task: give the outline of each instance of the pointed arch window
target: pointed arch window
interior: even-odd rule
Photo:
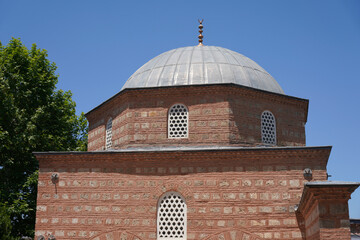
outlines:
[[[112,119],[110,118],[107,123],[106,126],[106,137],[105,148],[106,150],[111,148],[112,146]]]
[[[186,106],[182,104],[175,104],[169,109],[168,114],[168,138],[188,138],[188,110]]]
[[[187,206],[185,200],[182,195],[177,192],[166,192],[159,200],[157,210],[157,240],[186,240],[187,218]]]
[[[262,137],[262,141],[263,143],[272,144],[276,145],[276,121],[274,115],[269,111],[264,111],[261,116],[261,125]]]

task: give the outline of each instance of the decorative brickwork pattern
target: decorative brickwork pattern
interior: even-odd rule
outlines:
[[[106,116],[113,116],[113,131],[113,149],[120,149],[144,146],[190,146],[208,145],[225,146],[254,146],[263,145],[261,134],[261,115],[264,110],[271,111],[276,117],[277,130],[276,141],[277,146],[305,146],[305,124],[307,120],[307,114],[308,100],[255,90],[227,84],[229,85],[218,85],[147,89],[140,89],[124,90],[97,108],[86,114],[89,124],[88,151],[104,150],[105,144],[105,132],[107,120]],[[188,138],[168,138],[168,111],[174,104],[180,102],[188,107]]]
[[[226,231],[219,233],[214,234],[208,237],[206,237],[202,240],[223,240],[227,239],[231,240],[235,239],[233,240],[260,240],[264,239],[255,234],[250,233],[243,230],[228,230],[230,231]]]
[[[117,229],[115,230],[104,233],[101,234],[95,237],[88,238],[87,239],[85,234],[84,234],[84,238],[81,239],[98,240],[143,240],[143,239],[135,235],[130,232],[121,230],[122,229]],[[84,233],[87,232],[85,231],[81,231]]]
[[[287,239],[298,240],[302,239],[295,214],[295,205],[299,203],[304,182],[303,169],[307,167],[313,169],[313,181],[326,181],[326,164],[331,148],[323,148],[301,148],[297,149],[285,148],[268,148],[248,150],[240,148],[238,150],[145,152],[113,152],[53,153],[37,155],[40,166],[36,220],[36,236],[53,234],[57,240],[81,239],[90,239],[100,236],[100,240],[116,238],[119,231],[131,233],[142,240],[157,239],[157,210],[159,198],[168,192],[178,192],[185,198],[187,209],[187,240],[197,240],[212,236],[220,236],[222,232],[240,229],[246,234],[236,233],[244,239],[257,239],[254,235],[261,239]],[[59,173],[59,182],[55,184],[50,180],[53,172]],[[224,240],[231,240],[230,236],[226,232]],[[251,237],[246,233],[252,233]]]

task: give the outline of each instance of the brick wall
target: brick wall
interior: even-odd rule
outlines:
[[[314,240],[317,239],[334,239],[350,240],[350,228],[348,208],[348,201],[350,198],[352,192],[358,187],[357,183],[341,183],[334,184],[330,182],[327,182],[313,185],[306,184],[297,212],[298,219],[304,220],[304,226],[306,239]]]
[[[306,214],[305,221],[305,227],[306,235],[306,239],[313,240],[320,239],[320,235],[319,216],[319,209],[318,204],[314,203],[315,204],[312,204],[308,214]]]
[[[313,180],[321,181],[326,180],[326,165],[330,150],[329,146],[321,148],[271,148],[200,151],[175,151],[139,152],[135,151],[83,153],[40,153],[36,154],[40,164],[36,224],[36,236],[54,234],[57,239],[118,239],[122,236],[128,236],[128,239],[156,239],[156,209],[158,200],[166,191],[177,191],[185,197],[188,209],[187,220],[187,239],[232,239],[236,236],[242,239],[302,239],[295,212],[295,206],[299,203],[304,183],[303,169],[307,167],[313,169]],[[50,180],[53,172],[59,173],[59,181],[55,184]]]
[[[305,146],[305,124],[307,120],[307,110],[308,104],[307,100],[271,93],[229,84],[225,85],[193,86],[145,89],[135,89],[122,91],[86,115],[89,122],[89,142],[88,147],[89,151],[103,150],[105,145],[105,127],[109,118],[113,118],[113,145],[114,149],[154,145],[219,145],[252,146],[261,145],[261,115],[264,110],[270,110],[276,118],[277,138],[277,146]],[[175,103],[183,103],[189,108],[189,135],[188,139],[167,139],[167,119],[168,109]]]

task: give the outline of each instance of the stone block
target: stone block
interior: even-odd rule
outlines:
[[[265,213],[269,213],[273,212],[273,208],[272,207],[262,206],[264,207],[259,207],[259,212]]]
[[[220,220],[217,222],[217,226],[222,227],[226,226],[225,225],[225,221],[224,220]]]
[[[320,228],[335,228],[335,219],[321,219],[319,220]]]
[[[55,236],[58,237],[64,237],[65,235],[64,231],[62,230],[56,230],[55,232]]]
[[[280,225],[280,221],[276,219],[270,219],[269,222],[269,226],[276,226]]]
[[[329,207],[330,207],[330,214],[333,215],[338,215],[347,214],[348,212],[348,208],[347,204],[343,203],[331,203]]]
[[[264,238],[267,239],[272,239],[273,237],[272,238],[272,233],[271,232],[267,232],[265,233],[264,234]]]
[[[265,183],[266,186],[274,186],[274,180],[267,180]]]
[[[226,187],[230,186],[230,183],[229,182],[225,180],[221,180],[219,183],[219,186],[222,187]]]
[[[247,207],[248,213],[256,213],[257,211],[257,207]]]
[[[258,180],[260,179],[256,180],[255,181],[255,186],[262,186],[263,184],[263,180]]]
[[[250,200],[251,199],[257,199],[258,197],[257,193],[249,193]]]
[[[234,193],[224,193],[223,196],[224,200],[235,200],[236,198],[236,194]]]
[[[284,219],[283,222],[284,225],[295,225],[296,224],[296,220],[294,219]]]
[[[289,183],[291,187],[299,187],[300,185],[300,181],[298,180],[293,180],[295,179],[291,180],[290,179]]]
[[[269,200],[269,194],[267,193],[260,193],[260,199],[263,200]]]
[[[266,225],[266,221],[264,220],[251,220],[250,222],[251,226],[265,226]]]
[[[252,184],[251,180],[243,180],[242,182],[242,186],[247,186],[248,187],[252,185]]]
[[[68,237],[75,237],[76,235],[76,231],[68,231],[67,234]]]
[[[233,211],[233,207],[224,207],[224,214],[231,214]]]
[[[271,193],[271,199],[274,200],[279,200],[280,198],[280,193]]]
[[[246,199],[246,193],[239,193],[239,199]]]

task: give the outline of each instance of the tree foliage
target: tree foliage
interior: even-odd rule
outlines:
[[[6,216],[10,217],[12,230],[10,235],[17,238],[24,236],[33,236],[35,223],[36,195],[38,162],[31,152],[38,151],[55,151],[86,150],[87,134],[87,123],[83,114],[77,116],[75,112],[75,104],[72,100],[70,91],[65,92],[56,88],[58,77],[56,73],[57,66],[48,60],[47,50],[38,49],[35,44],[28,50],[19,39],[11,39],[7,46],[0,45],[0,204],[0,208],[4,223],[0,223],[0,228],[7,227]],[[0,233],[5,231],[1,228]]]

